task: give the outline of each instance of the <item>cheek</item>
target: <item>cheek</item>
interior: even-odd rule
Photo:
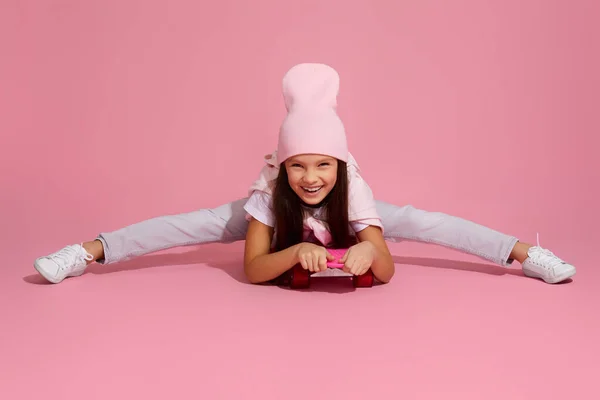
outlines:
[[[337,171],[330,173],[327,177],[327,181],[331,186],[335,185],[335,184],[337,180]]]
[[[290,187],[294,187],[298,185],[299,179],[298,175],[293,173],[288,173],[288,182],[290,186]]]

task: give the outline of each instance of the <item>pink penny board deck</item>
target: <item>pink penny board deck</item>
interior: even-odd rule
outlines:
[[[336,259],[336,261],[332,261],[327,263],[328,268],[340,268],[340,269],[344,267],[344,263],[338,263],[337,260],[342,258],[346,252],[348,250],[346,249],[327,249],[331,255],[332,254]]]

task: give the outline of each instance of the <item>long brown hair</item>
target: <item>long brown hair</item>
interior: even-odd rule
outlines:
[[[289,185],[287,172],[283,162],[280,167],[273,194],[273,208],[276,220],[276,239],[275,250],[280,251],[303,241],[303,207],[304,203]],[[347,163],[337,159],[338,165],[336,183],[331,191],[319,205],[325,208],[326,221],[332,236],[332,242],[328,247],[337,248],[345,248],[349,246],[350,237],[348,211],[348,188]]]

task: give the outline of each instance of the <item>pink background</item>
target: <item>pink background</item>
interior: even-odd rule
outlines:
[[[3,0],[0,4],[0,146],[1,294],[0,398],[266,398],[326,398],[597,399],[599,274],[594,256],[599,221],[598,94],[600,87],[600,6],[596,0],[444,1],[133,1]],[[284,111],[280,90],[281,77],[292,64],[309,61],[331,64],[341,75],[340,113],[346,125],[351,149],[378,199],[461,216],[535,243],[537,231],[542,244],[579,268],[574,281],[556,287],[523,277],[517,264],[507,270],[446,249],[418,244],[391,244],[399,271],[391,284],[357,292],[341,281],[322,281],[306,293],[246,284],[241,269],[243,243],[176,249],[111,267],[93,266],[86,276],[47,286],[34,273],[32,260],[70,243],[93,239],[96,234],[155,216],[217,206],[243,196],[261,166],[261,157],[275,148],[277,129]]]

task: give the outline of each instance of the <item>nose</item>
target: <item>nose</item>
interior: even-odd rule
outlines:
[[[313,170],[309,169],[308,169],[305,174],[303,178],[304,181],[309,185],[316,183],[318,179],[317,175]]]

